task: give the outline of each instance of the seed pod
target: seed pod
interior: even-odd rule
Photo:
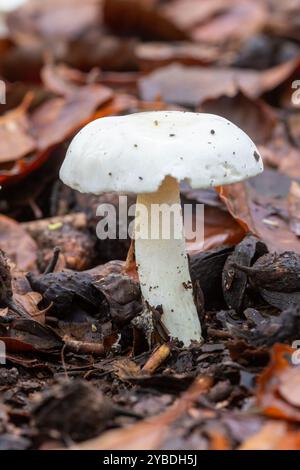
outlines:
[[[279,292],[266,290],[261,288],[259,291],[262,297],[268,304],[273,306],[282,311],[292,306],[300,306],[300,292]]]
[[[236,263],[234,267],[247,274],[252,285],[256,287],[278,292],[293,292],[300,291],[300,255],[293,252],[285,252],[281,254],[267,254],[259,258],[252,267],[242,266]]]
[[[246,267],[250,266],[256,256],[258,256],[267,252],[267,247],[259,240],[255,236],[248,234],[235,248],[233,253],[229,255],[224,266],[222,277],[223,291],[224,298],[228,308],[233,309],[240,313],[243,309],[244,297],[247,284],[247,278],[242,269],[234,269],[239,266]]]

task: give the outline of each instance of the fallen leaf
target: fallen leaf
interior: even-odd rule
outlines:
[[[299,28],[299,24],[298,19],[300,10],[298,1],[293,1],[279,2],[276,0],[271,0],[269,3],[272,10],[272,14],[268,16],[267,27],[272,33],[281,37],[289,37],[296,40],[300,40]]]
[[[258,378],[257,395],[258,406],[265,415],[275,418],[278,418],[293,422],[300,422],[300,417],[299,405],[300,387],[299,373],[300,367],[292,364],[292,354],[296,351],[287,345],[277,344],[272,348],[271,362]]]
[[[200,106],[205,100],[214,98],[215,99],[223,95],[231,97],[235,96],[240,90],[252,98],[257,98],[266,92],[274,89],[290,77],[293,72],[298,66],[298,62],[294,60],[261,72],[253,70],[245,70],[236,68],[188,67],[178,64],[172,64],[156,70],[139,80],[139,90],[141,98],[148,101],[154,100],[159,97],[168,103],[175,103],[180,105],[195,106]]]
[[[14,322],[4,326],[0,324],[0,340],[4,342],[8,352],[16,353],[33,351],[40,352],[56,352],[60,351],[63,345],[62,341],[58,335],[50,328],[42,325],[40,323],[29,320],[16,320]]]
[[[31,116],[31,132],[36,138],[37,144],[37,148],[41,151],[45,150],[52,146],[60,143],[89,121],[95,111],[112,97],[111,91],[107,88],[101,85],[88,85],[69,95],[65,98],[54,98],[41,105]]]
[[[110,89],[100,84],[84,84],[85,76],[65,67],[62,74],[61,68],[46,66],[44,73],[46,82],[54,82],[53,88],[65,96],[53,97],[41,103],[31,112],[27,112],[30,96],[25,97],[24,102],[16,109],[8,112],[4,117],[0,117],[0,136],[5,143],[1,148],[0,157],[0,181],[2,185],[16,181],[21,177],[24,177],[40,166],[49,158],[54,147],[73,135],[75,131],[94,118],[94,113],[111,99],[113,94]],[[79,80],[78,75],[83,83],[73,82],[75,78]]]
[[[155,39],[172,40],[189,39],[200,42],[209,43],[225,42],[242,39],[261,29],[265,22],[267,10],[262,3],[258,2],[230,0],[202,0],[201,3],[196,3],[192,0],[178,0],[163,2],[156,0],[129,0],[125,2],[121,0],[104,0],[104,21],[116,34],[138,34],[143,37],[150,37]],[[241,23],[245,24],[245,28],[239,28]]]
[[[198,190],[184,189],[182,192],[182,198],[184,203],[193,204],[204,204],[204,240],[199,243],[196,239],[188,240],[186,242],[187,249],[190,255],[194,255],[200,252],[223,246],[233,246],[241,241],[247,231],[231,215],[214,190]],[[185,223],[188,223],[190,227],[194,227],[193,223],[185,218]],[[194,210],[191,217],[194,218]]]
[[[87,28],[91,28],[100,24],[101,22],[100,0],[86,0],[84,3],[79,0],[44,0],[42,3],[38,0],[34,0],[26,3],[22,7],[12,12],[8,16],[8,24],[11,36],[17,43],[34,45],[41,40],[45,42],[58,39],[65,40],[76,37]]]
[[[192,36],[194,40],[212,43],[221,43],[222,39],[226,41],[242,41],[263,29],[267,13],[267,10],[263,4],[259,2],[243,1],[245,2],[233,2],[232,8],[230,8],[222,14],[217,14],[209,23],[194,29]],[[240,27],[241,22],[245,25],[245,29]]]
[[[37,292],[29,292],[25,294],[20,294],[14,293],[14,299],[16,303],[22,306],[26,312],[30,314],[34,320],[38,321],[39,323],[44,324],[45,322],[45,315],[47,311],[51,308],[51,303],[45,310],[40,310],[38,307],[39,303],[44,299],[41,294]]]
[[[226,205],[230,213],[243,228],[246,232],[250,231],[266,243],[270,251],[276,251],[280,253],[286,251],[294,251],[300,254],[300,241],[290,228],[289,222],[288,218],[283,215],[288,213],[287,197],[274,197],[266,196],[257,191],[249,182],[244,182],[220,187],[219,193],[222,200]],[[268,176],[266,171],[260,180],[259,187],[263,188],[264,181],[267,181]]]
[[[36,143],[30,131],[30,125],[25,106],[21,105],[20,107],[12,111],[7,112],[5,115],[0,117],[0,138],[1,142],[0,159],[0,164],[13,162],[32,153],[36,148]]]
[[[153,39],[161,39],[165,40],[169,39],[178,40],[188,38],[185,33],[157,9],[160,0],[126,0],[126,2],[119,0],[104,0],[103,13],[104,21],[112,31],[115,31],[119,34],[131,34],[129,33],[139,34],[144,37],[150,37]]]
[[[17,222],[3,215],[0,215],[0,248],[5,252],[12,262],[16,264],[19,269],[28,270],[36,270],[37,254],[37,246],[34,241],[21,225]]]

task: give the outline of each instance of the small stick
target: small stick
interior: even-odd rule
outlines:
[[[75,340],[71,338],[67,335],[66,334],[63,338],[64,343],[65,341],[65,346],[72,352],[79,354],[92,354],[96,355],[101,356],[105,355],[105,349],[102,343],[98,343],[86,342]]]
[[[53,253],[53,255],[50,261],[43,274],[46,275],[54,272],[56,266],[59,258],[60,252],[61,251],[59,247],[55,247]]]
[[[167,358],[170,354],[171,350],[168,344],[163,344],[158,348],[154,351],[148,360],[145,364],[142,369],[142,371],[151,374],[153,374],[158,368]]]
[[[64,354],[66,348],[66,344],[64,344],[61,351],[61,359],[64,370],[64,375],[66,379],[69,379],[68,373],[65,361]]]
[[[212,328],[208,328],[207,331],[208,336],[213,336],[224,339],[232,338],[232,334],[231,334],[228,332],[223,330],[219,330]]]

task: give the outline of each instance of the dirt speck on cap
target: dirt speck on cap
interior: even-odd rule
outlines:
[[[257,151],[254,151],[254,154],[253,154],[256,161],[258,162],[260,158],[260,156]]]

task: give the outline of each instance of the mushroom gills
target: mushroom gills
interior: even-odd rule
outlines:
[[[186,252],[182,214],[180,203],[180,190],[179,181],[168,175],[164,180],[157,192],[140,194],[137,198],[135,225],[135,255],[143,298],[153,307],[162,306],[163,311],[162,320],[171,337],[180,339],[187,347],[193,340],[201,341],[201,327],[193,296],[193,291],[189,268],[188,258]],[[159,223],[157,228],[157,215],[160,210],[166,217],[159,217]],[[169,230],[163,225],[163,220],[169,224]],[[171,213],[176,213],[176,217],[169,218]]]

